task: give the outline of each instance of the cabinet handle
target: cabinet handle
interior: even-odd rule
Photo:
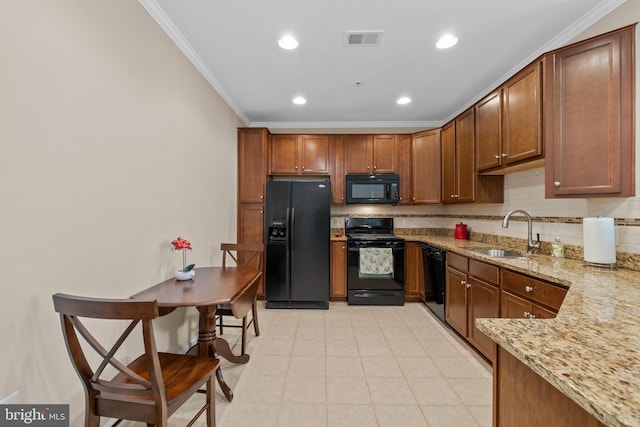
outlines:
[[[555,181],[554,184],[555,187],[560,187],[561,183],[559,181]]]
[[[467,288],[471,288],[471,284],[469,283],[467,283],[466,286]]]
[[[303,172],[305,169],[304,165],[302,168]]]
[[[525,286],[525,291],[531,293],[529,292],[533,292],[534,288],[530,286]]]
[[[259,198],[262,200],[264,197],[262,194]]]
[[[523,314],[525,318],[530,318],[531,314],[528,312],[526,310]]]
[[[298,168],[297,164],[295,167],[295,170],[299,169]]]
[[[501,157],[502,156],[504,158],[508,157],[507,156],[507,154],[506,153],[502,153]]]
[[[263,214],[264,212],[265,211],[261,210],[260,213]]]
[[[500,155],[495,155],[495,159],[499,159],[497,160],[501,159],[501,156]]]
[[[344,201],[344,197],[342,196],[341,195],[341,200]]]
[[[345,248],[345,246],[343,246],[340,248],[344,250]]]
[[[460,283],[462,286],[465,286],[466,282],[463,280],[461,280]]]
[[[529,317],[530,319],[534,319],[537,317],[532,313],[530,313]]]

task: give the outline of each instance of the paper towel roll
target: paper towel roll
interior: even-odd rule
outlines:
[[[583,218],[583,225],[584,255],[584,261],[597,264],[616,264],[616,251],[614,222],[613,218],[606,218],[598,217],[596,218]]]

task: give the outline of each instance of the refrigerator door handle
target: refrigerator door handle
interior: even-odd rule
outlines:
[[[290,213],[290,208],[286,208],[286,242],[285,251],[286,255],[285,262],[285,280],[287,288],[288,298],[290,298],[291,288],[291,258],[290,253],[292,245],[291,233],[292,227]]]
[[[291,208],[290,225],[290,241],[292,245],[294,241],[295,243],[295,208]]]

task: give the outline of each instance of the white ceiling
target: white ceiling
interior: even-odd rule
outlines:
[[[268,127],[274,132],[301,131],[352,131],[358,128],[373,128],[409,132],[439,126],[454,117],[539,55],[562,45],[626,0],[324,0],[312,2],[300,0],[138,0],[248,126]],[[384,30],[379,47],[347,47],[345,31]],[[437,50],[434,42],[445,32],[456,33],[459,43],[449,50]],[[285,51],[276,42],[285,34],[293,34],[301,44],[295,51]],[[394,101],[401,96],[410,96],[413,101],[407,105],[399,105]],[[296,95],[305,96],[307,104],[300,106],[291,103]]]

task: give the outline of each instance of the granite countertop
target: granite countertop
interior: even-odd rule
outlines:
[[[421,241],[463,255],[559,284],[569,288],[556,319],[477,319],[476,324],[481,331],[607,426],[640,426],[640,273],[629,270],[608,270],[584,266],[582,261],[551,257],[547,255],[531,255],[524,259],[508,259],[494,258],[474,252],[469,249],[494,246],[486,243],[458,240],[448,237],[424,235],[402,235],[408,241]]]

